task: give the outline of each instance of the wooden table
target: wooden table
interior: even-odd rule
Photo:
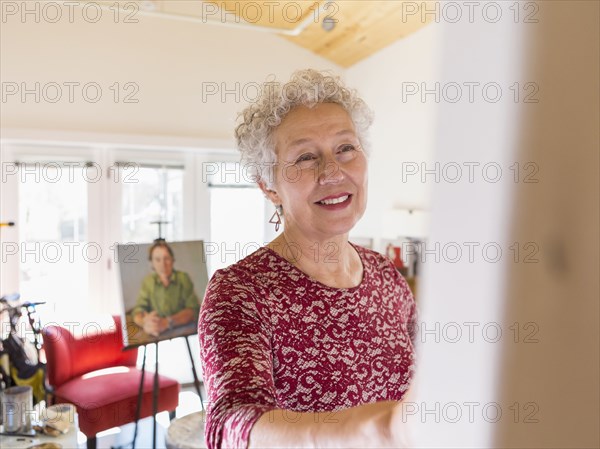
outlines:
[[[190,414],[172,421],[167,431],[166,444],[167,449],[203,449],[207,447],[204,439],[205,413],[202,411]]]
[[[68,432],[58,437],[53,437],[45,435],[37,435],[33,437],[10,436],[6,435],[0,435],[0,448],[5,449],[23,449],[43,443],[54,443],[59,445],[64,449],[77,449],[78,447],[77,435],[79,430],[76,426],[71,426]]]
[[[64,434],[54,437],[48,435],[40,434],[32,436],[6,435],[2,435],[3,430],[3,426],[0,426],[0,449],[23,449],[46,443],[54,443],[65,449],[78,449],[78,438],[79,430],[77,413],[73,410],[73,416],[67,415],[70,423],[68,431]],[[57,419],[56,410],[61,407],[67,406],[72,408],[73,406],[69,404],[58,404],[48,409],[53,409],[55,413],[49,415],[47,410],[43,410],[43,402],[35,405],[33,418],[36,419],[41,416],[49,417]],[[66,413],[64,410],[59,413]]]

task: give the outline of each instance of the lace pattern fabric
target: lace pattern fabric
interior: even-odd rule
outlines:
[[[199,331],[201,359],[209,403],[205,431],[207,446],[211,448],[232,447],[247,447],[251,427],[264,412],[274,409],[285,409],[298,412],[332,411],[383,400],[401,400],[408,388],[415,368],[414,341],[414,326],[416,322],[416,306],[408,285],[389,259],[374,251],[354,245],[364,267],[362,282],[354,288],[333,288],[314,280],[269,248],[263,247],[237,263],[216,272],[208,284],[200,314]]]

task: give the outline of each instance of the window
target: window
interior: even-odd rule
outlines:
[[[150,242],[159,237],[159,228],[157,222],[164,222],[161,226],[161,237],[171,241],[183,240],[183,221],[184,217],[183,194],[183,179],[184,171],[183,167],[152,166],[124,163],[119,164],[122,190],[122,242]]]
[[[19,242],[20,256],[19,277],[20,293],[23,298],[30,301],[44,301],[52,305],[54,309],[86,307],[88,302],[88,264],[98,256],[98,246],[88,241],[88,185],[85,164],[69,164],[53,162],[19,164]]]
[[[208,261],[209,279],[216,270],[234,263],[250,254],[265,244],[265,199],[259,188],[249,180],[233,175],[239,172],[239,163],[220,163],[221,170],[216,170],[216,174],[209,178],[210,200],[210,241],[205,244]],[[224,172],[227,176],[219,176]]]
[[[119,297],[120,287],[114,260],[117,242],[149,242],[158,237],[158,226],[153,221],[171,222],[162,228],[163,236],[171,241],[206,237],[194,227],[209,230],[208,217],[191,218],[196,192],[193,170],[196,154],[179,151],[122,150],[105,146],[56,145],[20,142],[0,142],[3,179],[0,200],[2,219],[16,222],[16,227],[2,230],[3,263],[0,268],[0,294],[19,292],[24,300],[53,303],[44,307],[44,312],[55,312],[118,313],[120,305]],[[144,162],[140,164],[118,164],[119,160]]]

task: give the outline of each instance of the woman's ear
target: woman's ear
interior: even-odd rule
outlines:
[[[275,205],[279,205],[281,204],[281,200],[277,192],[267,187],[265,181],[261,179],[258,182],[259,187],[262,191],[266,198],[267,198]]]

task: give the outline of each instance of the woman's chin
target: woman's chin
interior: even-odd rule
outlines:
[[[319,230],[321,231],[320,234],[324,234],[326,236],[325,239],[334,239],[348,234],[352,229],[355,225],[358,220],[349,221],[345,222],[340,222],[330,223],[329,226],[325,225],[321,225]]]

